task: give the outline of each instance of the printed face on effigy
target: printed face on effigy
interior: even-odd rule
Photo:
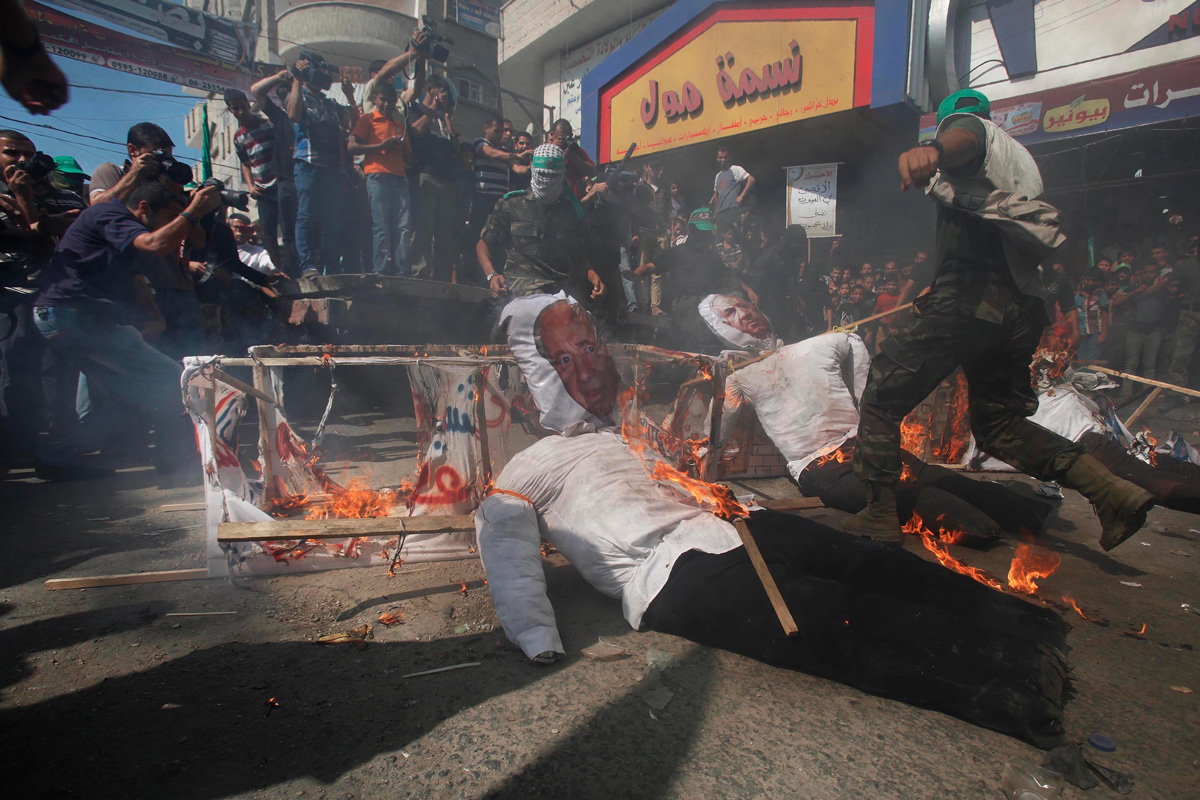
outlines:
[[[717,297],[713,304],[714,310],[720,319],[728,325],[742,332],[759,339],[767,338],[770,333],[770,324],[765,316],[754,306],[746,301],[736,297],[722,295]]]
[[[540,312],[535,323],[534,336],[538,351],[554,368],[571,398],[588,411],[598,417],[607,417],[614,408],[619,380],[612,358],[591,317],[583,308],[563,300],[549,305]]]

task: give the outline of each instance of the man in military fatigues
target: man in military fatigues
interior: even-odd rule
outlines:
[[[1175,328],[1173,346],[1166,380],[1183,387],[1188,387],[1188,369],[1200,336],[1200,265],[1195,258],[1186,255],[1175,263],[1172,277],[1177,278],[1181,281],[1182,299],[1178,321]]]
[[[605,286],[590,264],[586,254],[586,233],[583,224],[584,211],[577,198],[564,185],[565,158],[561,149],[554,145],[542,145],[534,151],[531,167],[531,189],[507,193],[496,204],[476,246],[476,254],[493,297],[518,296],[564,290],[578,299],[599,299],[605,293]],[[493,254],[504,253],[503,271],[496,269]]]
[[[868,488],[869,508],[845,521],[846,531],[884,541],[902,541],[895,490],[901,476],[900,425],[905,416],[960,365],[969,382],[969,413],[972,430],[982,450],[1037,478],[1058,481],[1083,493],[1094,505],[1102,523],[1101,546],[1111,550],[1140,528],[1154,499],[1148,492],[1113,475],[1077,444],[1027,420],[1039,405],[1031,384],[1030,363],[1047,321],[1037,263],[1061,243],[1056,210],[1039,200],[1043,190],[1040,174],[1029,152],[990,121],[988,100],[978,92],[964,90],[948,97],[939,107],[937,136],[900,156],[902,188],[934,182],[929,191],[938,202],[936,275],[930,291],[917,299],[912,320],[884,343],[873,361],[862,401],[855,469]]]

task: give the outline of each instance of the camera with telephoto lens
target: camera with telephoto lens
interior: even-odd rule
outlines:
[[[17,163],[15,166],[26,173],[32,181],[37,182],[44,179],[58,167],[52,157],[39,151],[28,161],[21,163]]]
[[[454,45],[453,39],[436,31],[437,23],[427,15],[422,15],[423,26],[414,33],[414,39],[410,43],[413,48],[423,53],[430,59],[440,63],[445,64],[450,54],[449,48],[444,45]],[[422,44],[416,44],[415,35],[422,32],[428,37]]]
[[[193,180],[193,171],[189,166],[176,160],[163,150],[156,150],[151,153],[157,161],[162,172],[172,181],[181,185],[189,183]]]
[[[632,197],[639,178],[638,173],[627,166],[636,148],[636,143],[631,143],[622,161],[617,164],[611,165],[599,176],[597,180],[606,184],[610,193],[619,201],[627,200]]]
[[[248,211],[250,194],[248,192],[231,190],[226,189],[224,182],[216,178],[210,178],[198,184],[200,189],[211,186],[218,189],[223,206],[237,209],[243,211]]]
[[[307,85],[322,91],[332,86],[334,77],[338,72],[337,68],[327,62],[325,58],[318,53],[302,50],[297,61],[307,61],[307,66],[303,69],[299,69],[295,64],[289,65],[288,69],[290,73],[298,77]]]

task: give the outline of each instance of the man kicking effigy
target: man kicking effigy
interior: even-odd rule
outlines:
[[[853,472],[851,459],[860,420],[859,401],[867,381],[870,356],[860,337],[852,333],[830,332],[775,349],[771,322],[754,307],[742,308],[738,299],[714,295],[702,299],[698,311],[718,340],[732,349],[724,354],[744,353],[727,377],[718,446],[724,446],[738,424],[744,408],[753,407],[763,430],[787,460],[788,474],[805,495],[818,497],[829,507],[855,514],[867,506],[866,488]],[[1024,496],[1001,484],[974,480],[903,452],[905,479],[898,491],[899,517],[906,522],[914,510],[925,520],[943,518],[947,529],[964,531],[974,538],[994,538],[1002,533],[1041,533],[1052,506],[1036,498]],[[754,352],[763,355],[746,360]]]
[[[1030,362],[1047,322],[1038,264],[1062,243],[1057,210],[1040,200],[1044,184],[1031,154],[990,120],[988,98],[975,90],[960,90],[939,105],[937,136],[900,155],[901,187],[924,186],[937,202],[937,266],[932,289],[915,300],[913,316],[897,334],[885,340],[872,363],[863,399],[854,466],[868,490],[868,507],[844,522],[845,531],[890,543],[903,540],[897,509],[897,487],[901,474],[901,422],[940,382],[961,366],[968,382],[970,425],[980,447],[1029,475],[1076,489],[1091,501],[1102,524],[1101,547],[1111,551],[1140,528],[1155,500],[1149,492],[1116,476],[1079,445],[1026,419],[1038,408],[1030,380]]]
[[[846,535],[801,517],[759,511],[750,515],[747,523],[800,629],[798,636],[786,637],[733,524],[697,504],[693,494],[650,476],[650,468],[611,425],[620,378],[589,314],[566,298],[535,296],[509,302],[502,315],[510,344],[538,408],[543,427],[556,432],[515,456],[497,477],[494,491],[475,512],[479,546],[496,612],[509,638],[532,660],[547,664],[566,652],[547,590],[540,549],[543,535],[603,594],[622,601],[624,615],[633,628],[654,630],[851,685],[861,690],[947,713],[1048,748],[1062,741],[1066,683],[1065,634],[1069,626],[1054,612],[998,592],[900,549]]]

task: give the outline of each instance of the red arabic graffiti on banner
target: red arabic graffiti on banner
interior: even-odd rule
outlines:
[[[991,114],[993,121],[1011,135],[1028,144],[1070,136],[1131,127],[1193,116],[1200,112],[1200,58],[1156,66],[1095,81],[1052,89],[1042,92],[994,102]],[[936,115],[931,113],[921,117],[921,136],[930,135],[936,126]],[[980,89],[987,95],[987,86]]]
[[[205,91],[219,92],[227,88],[245,88],[265,74],[261,65],[250,71],[238,68],[235,64],[200,53],[136,38],[74,17],[31,0],[24,5],[27,15],[35,21],[47,51],[55,55]]]

